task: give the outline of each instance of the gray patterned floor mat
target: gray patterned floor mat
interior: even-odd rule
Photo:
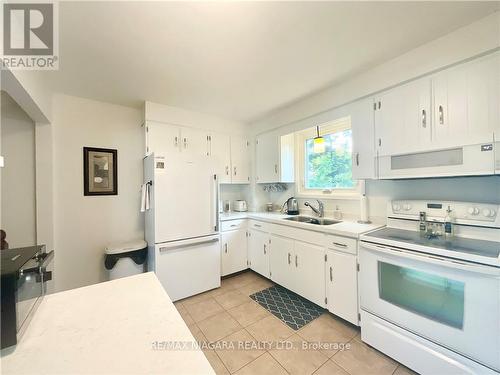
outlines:
[[[297,330],[318,317],[326,311],[319,306],[283,287],[278,285],[275,285],[271,287],[258,292],[249,297],[255,301],[293,329]]]

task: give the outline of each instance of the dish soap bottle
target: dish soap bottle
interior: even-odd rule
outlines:
[[[453,236],[453,230],[452,215],[452,211],[450,206],[449,205],[446,211],[446,215],[444,219],[444,230],[445,238],[447,239],[451,239]]]

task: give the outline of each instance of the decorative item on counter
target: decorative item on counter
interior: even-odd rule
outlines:
[[[269,212],[273,212],[274,207],[273,203],[267,203],[266,206],[267,211]]]
[[[225,201],[224,202],[224,212],[230,212],[231,210],[231,201],[227,200]]]
[[[338,205],[337,204],[336,208],[333,213],[333,216],[335,220],[342,220],[342,218],[343,216],[341,211],[340,210]]]
[[[360,220],[357,222],[363,224],[367,224],[371,223],[371,222],[368,217],[368,199],[366,195],[366,192],[365,181],[360,181],[360,190],[361,194],[360,203]]]
[[[287,190],[288,188],[286,184],[282,183],[274,183],[270,184],[264,184],[263,186],[263,190],[267,192],[283,192]]]

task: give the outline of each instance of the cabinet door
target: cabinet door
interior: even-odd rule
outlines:
[[[237,183],[241,184],[250,182],[250,160],[249,143],[247,139],[243,137],[235,136],[230,136],[231,148],[231,165],[232,183]]]
[[[295,271],[293,289],[295,292],[320,306],[325,306],[326,291],[325,288],[325,249],[322,247],[297,241],[295,241],[294,246],[295,257],[292,260]]]
[[[376,164],[375,143],[374,114],[372,99],[366,99],[354,103],[349,106],[349,110],[351,119],[352,139],[353,144],[352,149],[352,173],[353,179],[371,179],[376,178],[376,172],[375,168]]]
[[[357,276],[357,260],[355,255],[333,251],[327,251],[327,261],[326,265],[327,285],[328,310],[334,314],[354,324],[358,325],[358,299]]]
[[[493,134],[499,123],[499,95],[500,55],[497,53],[443,71],[433,77],[434,109],[434,148],[440,148],[492,142]]]
[[[208,133],[202,130],[191,128],[185,127],[181,127],[181,140],[180,147],[184,157],[194,157],[192,158],[206,157],[209,150]]]
[[[279,182],[279,166],[280,160],[279,156],[280,148],[279,139],[276,133],[272,132],[258,136],[256,140],[256,181],[259,183],[266,183]]]
[[[250,265],[250,268],[256,272],[266,277],[269,277],[269,254],[268,250],[269,246],[269,238],[268,234],[254,229],[249,229],[248,248],[248,253]]]
[[[154,153],[157,155],[169,156],[180,151],[180,127],[167,124],[148,121],[146,124],[146,154],[148,155]]]
[[[215,170],[215,172],[218,176],[220,183],[231,183],[231,162],[230,139],[228,135],[217,133],[212,133],[210,136],[210,157],[213,161]]]
[[[222,233],[221,237],[222,241],[221,272],[222,276],[228,275],[237,272],[241,271],[247,268],[247,243],[246,230],[242,229]]]
[[[380,156],[403,154],[429,149],[431,142],[431,116],[430,112],[431,102],[431,83],[430,78],[423,78],[390,90],[384,93],[376,99],[374,104],[375,118],[376,143],[378,148],[378,152]]]
[[[272,235],[270,237],[270,271],[271,279],[277,283],[289,289],[294,289],[293,285],[294,281],[295,272],[293,260],[294,260],[294,240],[279,236]]]

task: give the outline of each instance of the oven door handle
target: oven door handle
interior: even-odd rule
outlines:
[[[500,268],[460,261],[433,255],[411,252],[407,250],[400,249],[384,245],[378,245],[370,243],[362,242],[361,246],[366,249],[390,255],[423,262],[439,265],[470,272],[478,273],[486,275],[500,277]]]

